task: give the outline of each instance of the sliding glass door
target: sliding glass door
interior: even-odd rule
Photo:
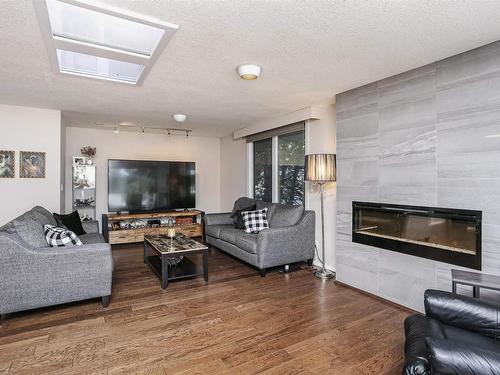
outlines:
[[[305,142],[304,131],[294,133],[278,136],[278,162],[279,184],[279,199],[280,203],[292,205],[304,205],[304,169],[305,147]]]
[[[258,139],[251,142],[252,148],[253,182],[252,180],[253,194],[254,198],[270,202],[276,202],[293,205],[304,205],[304,168],[305,146],[305,133],[303,123],[301,127],[294,124],[293,130],[286,132],[278,132],[263,139]]]
[[[254,160],[253,164],[254,166],[254,198],[270,202],[272,201],[272,139],[269,138],[254,142],[253,146]]]

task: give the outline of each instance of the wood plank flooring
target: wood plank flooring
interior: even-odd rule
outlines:
[[[205,284],[202,278],[174,282],[164,291],[160,290],[159,281],[143,264],[141,246],[131,245],[113,250],[115,269],[111,302],[108,308],[102,309],[98,299],[9,315],[0,330],[0,374],[149,374],[296,374],[385,375],[400,374],[403,358],[403,321],[409,312],[346,287],[315,279],[308,268],[285,275],[274,270],[262,279],[256,270],[221,252],[211,249],[209,260],[209,283]]]

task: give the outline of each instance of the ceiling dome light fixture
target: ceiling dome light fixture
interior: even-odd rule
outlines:
[[[179,113],[175,114],[174,113],[173,117],[176,122],[180,123],[184,122],[187,118],[187,115]]]
[[[262,71],[262,67],[258,65],[250,64],[245,64],[237,67],[236,70],[241,79],[246,80],[254,80],[258,78]]]

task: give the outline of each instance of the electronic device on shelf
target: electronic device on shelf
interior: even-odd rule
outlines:
[[[153,212],[161,212],[180,209],[181,210],[196,207],[195,162],[133,160],[121,160],[109,159],[108,164],[108,212],[146,213]]]

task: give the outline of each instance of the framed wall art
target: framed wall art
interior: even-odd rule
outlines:
[[[0,150],[0,178],[14,178],[15,176],[15,151]]]
[[[46,178],[46,152],[42,152],[20,151],[20,178]]]

